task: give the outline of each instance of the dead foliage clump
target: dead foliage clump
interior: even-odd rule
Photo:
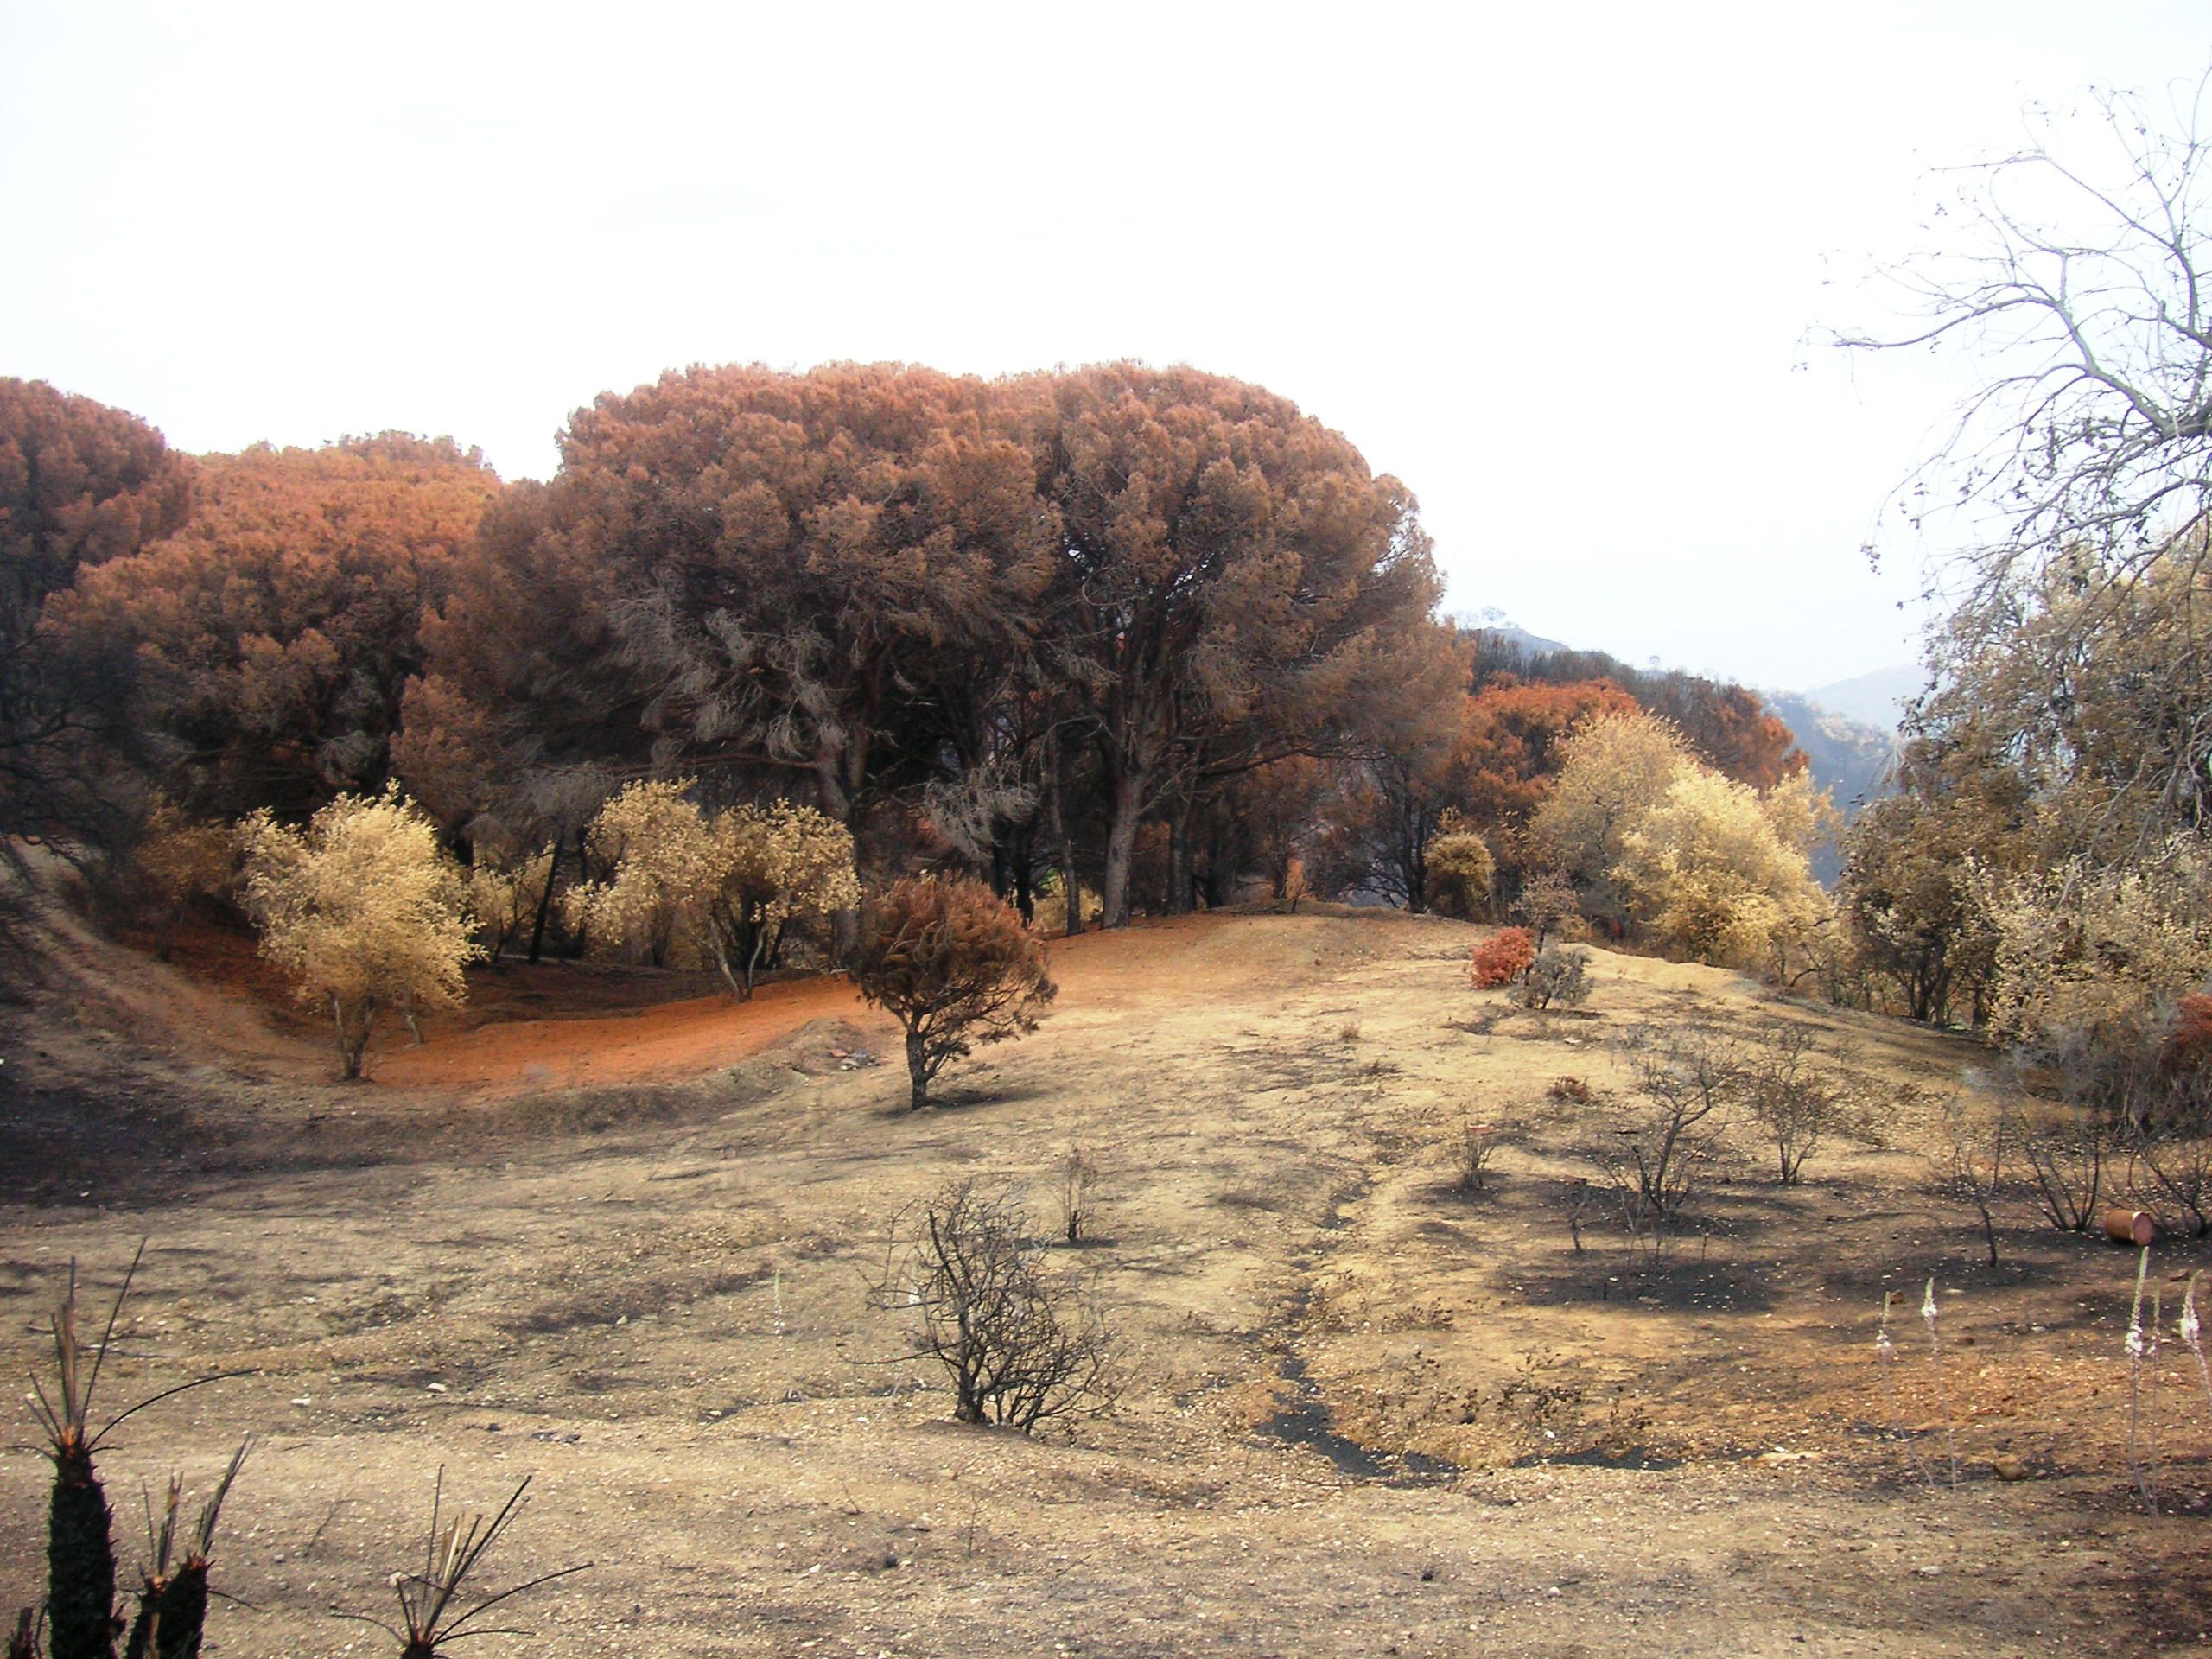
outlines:
[[[1471,980],[1478,990],[1509,985],[1519,980],[1535,961],[1537,954],[1532,937],[1525,928],[1506,927],[1473,946],[1469,968]]]

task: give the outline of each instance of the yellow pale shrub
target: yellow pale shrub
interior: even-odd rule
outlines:
[[[1695,765],[1679,731],[1669,721],[1638,711],[1602,713],[1579,724],[1562,746],[1563,764],[1552,789],[1529,823],[1533,845],[1544,861],[1577,880],[1602,905],[1621,897],[1609,889],[1625,850],[1624,836],[1666,798],[1679,772]]]
[[[303,830],[277,823],[265,809],[241,822],[236,835],[245,858],[243,903],[261,930],[261,952],[290,978],[302,1002],[327,1004],[344,1077],[358,1078],[377,1014],[457,1004],[465,998],[464,966],[482,955],[470,937],[465,874],[439,847],[431,821],[392,787],[379,798],[342,796],[315,815]]]
[[[1800,785],[1779,785],[1772,800],[1709,769],[1687,763],[1679,768],[1664,797],[1622,834],[1623,855],[1612,872],[1637,919],[1669,948],[1706,962],[1755,967],[1767,962],[1780,940],[1816,926],[1827,905],[1811,875],[1804,844],[1816,822],[1812,797]]]
[[[573,921],[607,935],[661,942],[678,934],[715,963],[735,996],[749,995],[758,969],[785,925],[804,917],[828,915],[856,905],[860,896],[849,830],[816,810],[788,802],[734,807],[709,815],[690,799],[690,779],[632,783],[606,804],[587,832],[594,855],[615,866],[611,880],[573,888],[566,899]]]
[[[1992,1036],[2032,1048],[2065,1042],[2116,1054],[2143,1041],[2164,1021],[2183,996],[2212,982],[2212,855],[2196,836],[2177,836],[2139,861],[2100,868],[2081,859],[2047,874],[1993,887],[1989,906],[1997,929],[1997,979],[1989,1023]]]

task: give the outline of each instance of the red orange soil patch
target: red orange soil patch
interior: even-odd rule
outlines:
[[[777,1043],[810,1020],[837,1017],[896,1035],[891,1020],[866,1008],[855,988],[842,978],[812,978],[760,987],[748,1002],[738,1003],[721,992],[625,1014],[490,1023],[470,1029],[437,1032],[423,1047],[388,1047],[375,1058],[376,1079],[397,1087],[492,1092],[544,1086],[585,1087],[675,1078],[735,1064]]]

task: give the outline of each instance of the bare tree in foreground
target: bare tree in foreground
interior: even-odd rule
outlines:
[[[1108,1363],[1112,1333],[1077,1284],[1045,1270],[1043,1249],[1032,1240],[1029,1217],[1013,1197],[962,1180],[909,1211],[894,1227],[887,1268],[875,1288],[880,1306],[915,1309],[920,1321],[915,1345],[943,1364],[953,1382],[957,1420],[1001,1424],[1030,1433],[1039,1422],[1058,1415],[1105,1408],[1112,1402]]]
[[[2163,99],[2101,88],[2088,92],[2087,111],[2031,111],[2031,141],[2011,155],[1938,175],[1952,198],[1939,206],[1946,242],[1885,272],[1914,319],[1890,330],[1843,330],[1831,342],[1853,351],[1948,350],[1962,354],[1974,381],[1948,435],[1898,493],[1895,505],[1915,531],[1942,514],[1971,545],[1965,620],[1980,616],[1994,632],[2055,565],[2066,565],[2069,591],[2119,603],[2172,547],[2193,545],[2199,569],[2212,507],[2212,75],[2172,84]],[[2113,809],[2133,800],[2167,822],[2200,822],[2212,807],[2212,772],[2200,763],[2212,734],[2212,705],[2187,709],[2188,740],[2167,747],[2164,763],[2117,782]],[[2170,670],[2189,680],[2206,644],[2202,626],[2174,631]],[[1977,645],[1955,625],[1951,652],[1967,662]],[[2094,627],[2108,604],[2078,607],[2082,627]]]

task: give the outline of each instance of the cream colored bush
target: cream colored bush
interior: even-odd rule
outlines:
[[[1666,798],[1679,772],[1695,764],[1680,732],[1668,720],[1640,713],[1601,715],[1581,723],[1562,745],[1563,764],[1551,791],[1529,823],[1532,843],[1541,861],[1567,874],[1588,893],[1599,910],[1618,912],[1624,898],[1612,876],[1626,851],[1624,836]]]
[[[694,936],[703,931],[715,883],[715,849],[705,817],[689,798],[690,780],[632,783],[605,804],[588,825],[585,840],[592,859],[613,874],[605,881],[578,883],[563,896],[569,925],[588,931],[601,941],[627,944],[662,961],[677,935]]]
[[[859,903],[850,832],[817,810],[787,802],[733,807],[709,816],[690,799],[690,779],[630,784],[602,809],[586,833],[594,856],[615,867],[611,880],[571,888],[565,900],[572,923],[607,935],[645,944],[658,955],[678,937],[715,963],[738,999],[749,997],[758,970],[787,925],[804,917],[829,915]]]
[[[1427,850],[1428,904],[1437,913],[1463,920],[1471,919],[1488,908],[1495,888],[1496,863],[1486,841],[1449,810],[1438,835],[1432,839]]]
[[[1768,966],[1779,942],[1806,935],[1817,927],[1827,913],[1827,901],[1811,875],[1806,850],[1817,817],[1807,790],[1789,779],[1767,796],[1688,762],[1678,770],[1663,800],[1643,815],[1622,836],[1623,857],[1613,871],[1637,918],[1665,946],[1702,961],[1745,967]]]
[[[242,822],[235,833],[245,858],[244,904],[261,931],[261,952],[291,979],[300,1001],[327,1006],[344,1077],[362,1077],[365,1050],[378,1012],[391,1009],[410,1021],[416,1009],[457,1005],[465,998],[464,966],[483,954],[471,938],[465,874],[438,846],[434,824],[394,786],[379,798],[342,796],[314,816],[304,830],[277,823],[265,809]]]
[[[2178,999],[2212,981],[2212,855],[2197,837],[2180,835],[2139,861],[2099,869],[2082,860],[1995,888],[1988,902],[1997,931],[1997,981],[1988,1024],[1993,1039],[2031,1049],[2063,1046],[2119,1056],[2150,1039],[2165,1023]]]
[[[1054,938],[1068,933],[1067,891],[1065,877],[1056,872],[1040,886],[1034,899],[1033,926],[1041,937]],[[1082,892],[1080,920],[1084,927],[1096,926],[1103,914],[1103,900],[1094,890],[1086,889]],[[1290,861],[1300,868],[1286,873],[1294,895],[1290,902],[1305,894],[1302,867],[1295,858]]]

